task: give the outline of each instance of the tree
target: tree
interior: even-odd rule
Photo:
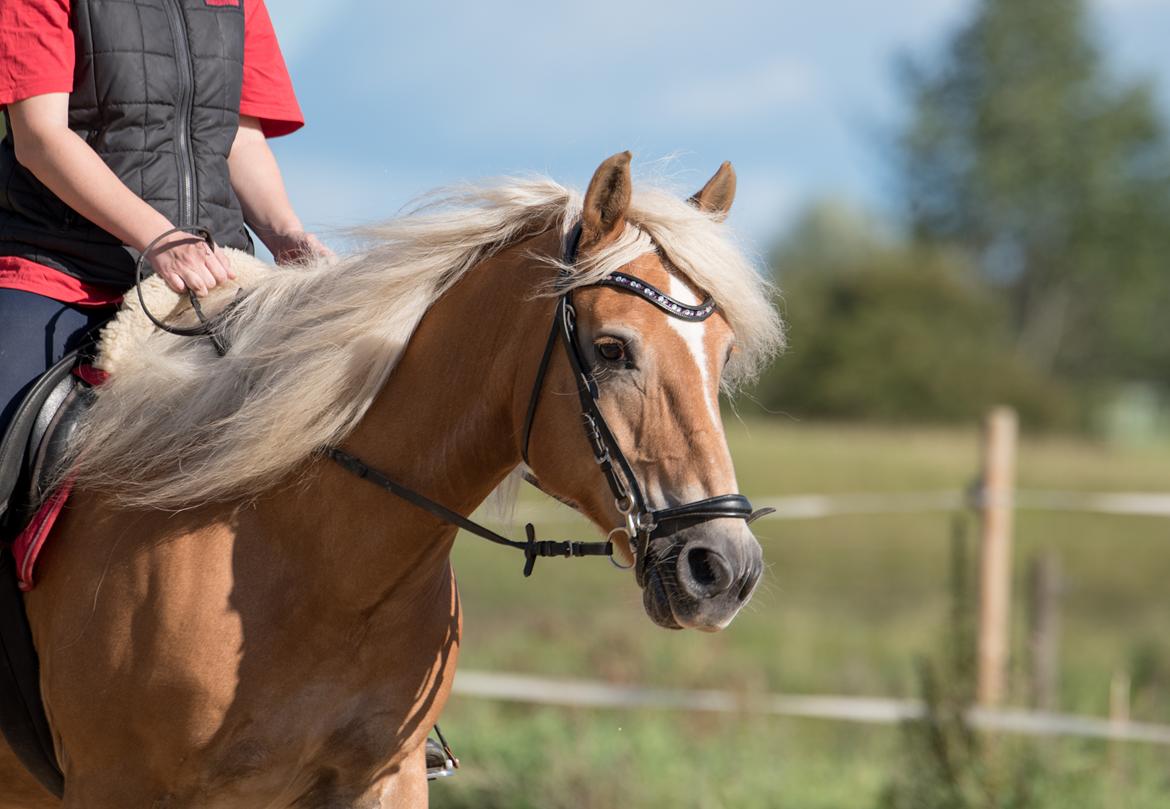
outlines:
[[[1008,300],[1017,350],[1037,367],[1077,381],[1159,377],[1170,357],[1170,273],[1164,272],[1170,251],[1170,151],[1148,82],[1121,84],[1110,77],[1092,37],[1085,0],[981,0],[971,18],[956,31],[939,59],[904,60],[900,77],[912,111],[899,140],[900,168],[911,226],[920,239],[959,245],[970,252],[980,273]]]
[[[995,403],[1013,403],[1031,427],[1068,424],[1072,413],[1060,390],[1013,353],[1003,307],[956,252],[906,243],[863,214],[837,203],[817,203],[806,210],[782,242],[773,258],[789,324],[789,348],[762,381],[757,393],[767,408],[802,416],[906,422],[970,422]]]

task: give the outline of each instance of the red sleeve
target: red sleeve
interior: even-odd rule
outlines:
[[[268,137],[275,137],[291,133],[303,126],[304,121],[264,0],[244,0],[246,9],[243,78],[240,113],[260,119],[263,132]]]
[[[6,0],[0,3],[0,106],[43,94],[55,92],[72,92],[75,57],[74,37],[70,25],[70,0]]]

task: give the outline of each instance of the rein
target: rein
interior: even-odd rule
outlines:
[[[523,542],[509,539],[396,482],[352,455],[336,447],[330,447],[324,450],[326,456],[354,475],[375,485],[448,523],[492,542],[523,551],[526,558],[523,576],[530,577],[537,557],[613,556],[612,542],[594,542],[535,540],[535,527],[530,523],[526,524],[527,540]]]
[[[175,233],[187,233],[198,237],[204,241],[210,250],[214,252],[215,244],[211,231],[206,227],[196,225],[175,227],[162,233],[149,243],[138,257],[135,266],[135,287],[141,309],[154,326],[171,334],[188,337],[207,336],[220,358],[225,356],[229,348],[222,336],[214,330],[214,323],[205,316],[197,296],[194,291],[188,288],[186,292],[193,310],[200,324],[192,327],[178,327],[167,324],[150,312],[145,302],[142,287],[146,266],[149,262],[147,256],[163,239]]]
[[[599,386],[580,350],[572,289],[567,289],[559,296],[549,334],[536,375],[525,418],[521,458],[528,464],[531,435],[552,355],[558,342],[564,345],[576,385],[585,434],[595,460],[612,493],[617,510],[624,516],[624,523],[608,534],[626,533],[633,554],[636,579],[644,588],[650,540],[676,531],[681,524],[693,524],[721,518],[743,519],[749,524],[774,510],[766,508],[753,511],[750,501],[740,493],[725,494],[657,510],[650,508],[631,466],[599,408]],[[521,550],[525,557],[523,576],[530,577],[538,557],[606,556],[613,562],[614,548],[610,538],[600,542],[537,540],[533,523],[525,524],[526,540],[510,540],[400,483],[337,446],[324,447],[323,454],[351,474],[369,482],[444,521],[493,543]],[[215,329],[215,321],[205,317],[196,295],[190,289],[187,294],[200,325],[189,327],[173,327],[156,318],[146,307],[141,287],[147,256],[158,242],[175,232],[192,233],[214,248],[211,232],[202,226],[175,228],[159,236],[143,251],[136,263],[137,293],[142,310],[158,329],[181,336],[208,337],[221,357],[229,348]],[[682,303],[634,275],[614,272],[595,284],[638,296],[671,316],[691,323],[706,320],[717,308],[710,296],[697,305]],[[579,222],[566,239],[563,265],[570,268],[576,263],[582,229]],[[526,473],[525,479],[544,492],[536,477]]]

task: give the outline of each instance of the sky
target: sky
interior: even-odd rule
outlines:
[[[888,142],[902,112],[892,69],[898,53],[929,54],[971,10],[971,0],[737,0],[593,0],[585,4],[524,0],[501,3],[443,0],[412,4],[366,0],[267,0],[308,125],[298,133],[272,141],[295,205],[307,226],[330,238],[348,226],[392,217],[419,195],[440,185],[536,171],[582,190],[602,159],[625,148],[634,152],[635,178],[654,179],[688,194],[700,187],[724,159],[733,161],[740,181],[730,222],[755,248],[765,251],[806,202],[826,196],[845,198],[877,212],[893,210],[895,194],[888,156]],[[1153,76],[1161,82],[1163,109],[1170,110],[1170,0],[1090,0],[1109,62],[1119,76]]]

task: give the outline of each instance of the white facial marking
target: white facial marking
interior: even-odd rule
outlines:
[[[717,388],[711,384],[705,339],[706,321],[693,322],[669,316],[666,319],[670,326],[680,335],[690,351],[698,367],[707,408],[716,432],[721,432],[721,422],[718,415]],[[694,292],[684,281],[672,275],[670,279],[670,288],[667,294],[674,299],[694,305],[701,303]]]

